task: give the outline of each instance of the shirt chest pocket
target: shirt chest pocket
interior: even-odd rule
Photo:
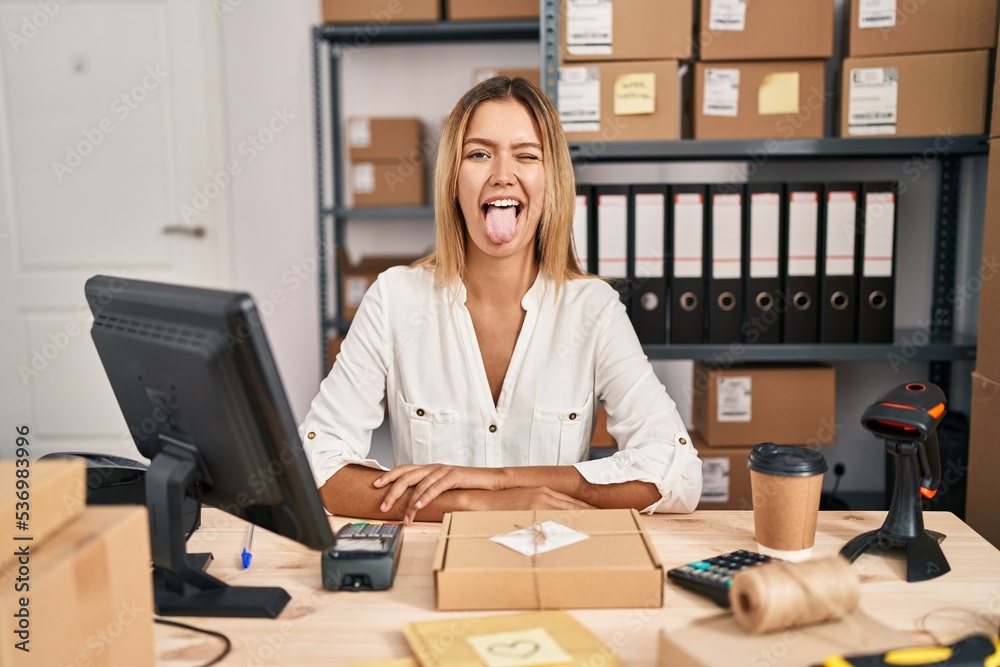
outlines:
[[[456,465],[467,465],[465,458],[465,448],[462,442],[462,428],[460,418],[460,412],[456,409],[442,409],[408,403],[400,394],[399,398],[409,429],[409,460],[398,462],[418,464],[441,463]],[[402,451],[403,457],[408,453]]]
[[[586,460],[591,433],[590,418],[592,398],[588,398],[587,402],[581,407],[562,410],[535,408],[533,412],[529,438],[529,465],[566,465]]]

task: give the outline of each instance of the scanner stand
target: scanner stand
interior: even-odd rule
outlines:
[[[946,538],[944,534],[925,530],[923,526],[920,487],[918,477],[918,443],[913,441],[897,441],[887,440],[886,451],[894,457],[895,479],[889,512],[881,528],[861,534],[850,540],[840,551],[840,555],[852,562],[866,552],[886,553],[891,550],[901,549],[905,551],[906,561],[906,578],[908,582],[917,582],[936,578],[951,570],[939,544]]]
[[[188,554],[186,550],[183,506],[187,490],[206,478],[196,450],[182,442],[161,434],[162,448],[153,459],[146,474],[146,496],[149,513],[153,565],[154,602],[156,614],[209,617],[243,617],[276,618],[290,600],[289,594],[281,588],[255,587],[233,587],[206,573],[205,569],[212,559],[211,553]]]

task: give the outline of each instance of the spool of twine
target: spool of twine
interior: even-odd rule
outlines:
[[[734,577],[730,591],[730,601],[737,621],[747,631],[754,634],[821,623],[845,617],[857,608],[860,594],[860,581],[847,560],[839,557],[796,563],[775,561],[741,571]]]

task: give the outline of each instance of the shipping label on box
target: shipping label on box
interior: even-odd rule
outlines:
[[[863,29],[887,28],[896,26],[896,0],[858,0],[859,4],[858,17],[858,28]]]
[[[613,27],[613,0],[567,0],[566,13],[566,48],[570,55],[581,56],[610,55],[612,51]]]
[[[848,122],[849,133],[854,136],[895,135],[898,105],[898,67],[877,67],[875,68],[855,68],[850,71]]]
[[[443,610],[661,607],[663,602],[663,569],[656,552],[643,528],[641,517],[635,510],[580,510],[576,511],[514,511],[456,512],[445,515],[437,548],[434,567],[437,608]],[[539,526],[550,521],[587,537],[571,544],[542,553],[533,550],[533,555],[525,555],[497,542],[492,538],[519,531],[531,531],[533,542],[539,534],[543,542],[548,536]]]
[[[596,132],[600,130],[601,111],[600,107],[601,91],[600,70],[595,67],[560,67],[558,75],[558,100],[560,120],[565,132]]]
[[[734,117],[738,116],[740,81],[740,69],[706,68],[704,74],[704,98],[702,108],[702,113],[707,116],[715,116]]]
[[[709,17],[709,30],[734,31],[745,31],[747,4],[747,0],[710,0]]]

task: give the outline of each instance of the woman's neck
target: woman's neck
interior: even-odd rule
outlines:
[[[519,303],[535,281],[539,268],[533,252],[507,257],[493,257],[473,251],[467,256],[466,273],[463,278],[469,299],[481,304],[490,304],[501,307]]]

